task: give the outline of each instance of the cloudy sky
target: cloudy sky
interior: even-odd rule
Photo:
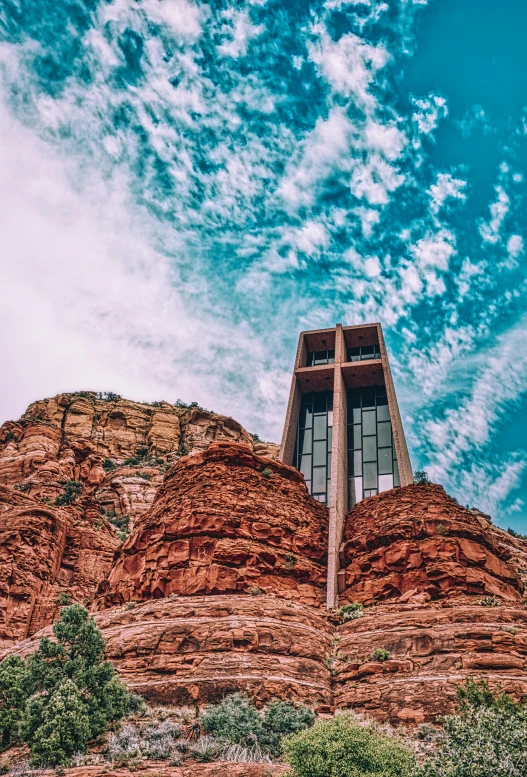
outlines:
[[[527,163],[526,14],[523,0],[487,0],[211,0],[4,0],[0,5],[0,308],[1,344],[0,421],[18,417],[34,399],[79,389],[110,390],[136,400],[184,399],[233,416],[264,438],[279,440],[298,332],[303,329],[380,320],[385,330],[414,467],[423,467],[461,501],[492,513],[497,523],[527,532],[527,329],[525,217]]]

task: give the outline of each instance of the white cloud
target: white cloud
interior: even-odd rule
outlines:
[[[507,244],[507,249],[510,259],[517,259],[524,251],[524,243],[523,239],[521,235],[514,234],[509,237]]]
[[[440,120],[448,115],[448,109],[446,99],[441,96],[431,94],[428,98],[422,99],[412,98],[412,102],[414,109],[412,119],[420,133],[424,135],[431,136],[438,125]]]
[[[264,30],[263,25],[256,25],[251,24],[248,12],[244,10],[238,11],[234,9],[228,9],[222,13],[226,23],[222,29],[222,33],[227,40],[219,46],[218,51],[223,55],[235,58],[243,56],[247,53],[247,48],[250,40],[261,35]]]
[[[489,206],[491,217],[490,222],[481,222],[479,229],[482,238],[484,242],[494,244],[498,243],[501,236],[500,234],[501,228],[510,208],[510,199],[503,187],[498,184],[495,188],[497,199]]]
[[[436,179],[436,183],[431,186],[427,193],[430,197],[431,201],[431,212],[436,215],[448,199],[466,200],[466,195],[464,190],[467,185],[467,181],[462,179],[457,179],[448,173],[439,173]]]

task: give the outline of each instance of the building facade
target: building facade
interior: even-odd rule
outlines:
[[[280,453],[280,460],[295,467],[303,474],[310,494],[329,506],[328,581],[327,608],[336,607],[338,594],[339,551],[346,514],[358,501],[386,490],[413,482],[413,475],[383,337],[381,324],[363,325],[302,332],[299,341]]]

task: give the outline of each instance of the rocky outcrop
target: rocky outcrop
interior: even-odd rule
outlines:
[[[272,457],[278,455],[278,446],[268,443],[256,443],[237,421],[193,406],[175,405],[164,402],[150,404],[132,402],[110,394],[100,398],[93,392],[79,392],[75,394],[63,394],[33,403],[18,422],[5,422],[0,428],[0,484],[20,487],[33,497],[53,501],[61,494],[67,480],[76,480],[83,484],[85,494],[92,496],[109,515],[128,519],[131,527],[137,517],[148,510],[167,469],[182,456],[205,450],[211,442],[222,440],[239,442],[259,449]]]
[[[107,763],[72,768],[63,770],[64,777],[133,777],[185,777],[278,777],[291,772],[282,764],[263,764],[222,762],[208,763],[196,763],[178,767],[167,766],[166,762],[154,762],[145,767],[134,766],[133,771],[125,766],[111,765]],[[41,770],[40,774],[51,777],[56,774],[55,770]]]
[[[49,506],[5,486],[0,486],[0,645],[9,645],[34,633],[52,621],[58,613],[57,598],[61,592],[67,592],[73,600],[91,602],[98,584],[107,577],[119,542],[110,526],[101,520],[98,509],[88,500],[75,509]]]
[[[341,557],[340,587],[343,599],[368,604],[386,600],[413,601],[428,601],[465,595],[480,596],[495,596],[509,602],[520,602],[523,591],[523,582],[515,565],[510,563],[511,557],[510,546],[496,540],[486,517],[476,511],[465,509],[445,493],[441,485],[412,485],[383,493],[376,497],[365,499],[354,508],[346,522]]]
[[[123,546],[104,588],[104,606],[110,606],[128,601],[140,601],[172,595],[219,594],[260,591],[315,605],[323,604],[326,574],[328,512],[326,507],[309,496],[302,477],[296,470],[279,462],[257,456],[249,447],[232,443],[215,443],[202,453],[181,459],[167,475],[151,510],[138,520],[132,533]]]

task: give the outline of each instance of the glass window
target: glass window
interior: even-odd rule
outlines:
[[[378,482],[379,486],[379,493],[385,491],[389,490],[393,488],[393,474],[379,474]]]
[[[328,363],[334,363],[335,357],[335,351],[333,350],[328,350]]]
[[[364,463],[363,467],[364,487],[366,489],[377,488],[377,465],[375,461],[370,463]]]
[[[377,494],[377,489],[370,489],[364,491],[364,497],[367,497],[372,496]]]
[[[328,451],[331,451],[332,449],[332,427],[328,427],[328,434],[327,447]]]
[[[318,416],[314,416],[313,437],[314,440],[326,440],[326,433],[327,429],[326,424],[326,414]]]
[[[392,473],[392,461],[393,463],[391,446],[390,448],[382,448],[378,450],[378,454],[379,474],[387,474]]]
[[[360,347],[350,347],[348,350],[348,361],[358,361],[360,358]]]
[[[326,503],[326,493],[316,493],[312,495],[315,499],[323,503]]]
[[[369,359],[373,359],[375,355],[375,349],[374,345],[364,345],[360,347],[361,353],[361,359],[364,360]]]
[[[391,425],[389,421],[387,422],[377,423],[377,427],[378,447],[391,447],[392,443],[391,436]]]
[[[353,456],[353,474],[358,477],[362,475],[362,451],[354,451]]]
[[[333,410],[328,410],[327,417],[327,423],[328,427],[332,427],[333,425]]]
[[[394,474],[394,487],[400,487],[400,479],[399,472],[398,463],[396,459],[395,458],[393,462]]]
[[[311,473],[312,459],[311,455],[305,455],[301,457],[299,470],[303,475],[306,480],[311,479]]]
[[[363,425],[363,436],[375,435],[376,431],[376,415],[374,410],[370,411],[363,411],[362,417]]]
[[[329,484],[330,477],[331,479],[331,455],[332,454],[328,453],[327,458],[327,472],[328,484]],[[329,489],[329,485],[328,486],[328,490]]]
[[[361,404],[361,390],[356,388],[348,390],[348,403],[349,407],[360,408]]]
[[[387,404],[377,405],[377,421],[390,421],[390,417],[389,408]]]
[[[326,392],[315,392],[313,396],[314,396],[314,413],[317,414],[322,413],[326,413]]]
[[[306,485],[307,489],[310,494],[312,493],[311,485],[311,481],[309,480],[305,480]]]
[[[301,454],[308,454],[312,452],[312,437],[311,430],[303,431],[305,430],[299,430],[299,450]]]
[[[352,412],[353,418],[353,423],[361,423],[361,411],[360,407],[356,407],[358,408],[353,408]]]
[[[312,428],[312,411],[311,407],[306,405],[301,407],[299,420],[300,428]]]
[[[314,353],[314,364],[316,365],[323,364],[327,363],[327,351],[319,351]]]
[[[361,476],[356,478],[348,478],[348,503],[351,509],[357,502],[361,501],[363,497],[362,488],[362,480]]]
[[[352,435],[353,439],[353,449],[359,449],[362,447],[361,430],[361,425],[355,425],[351,428],[353,429]]]
[[[326,467],[325,466],[321,467],[313,467],[313,493],[325,492],[326,488]]]
[[[366,408],[375,408],[375,390],[372,386],[371,388],[364,388],[362,391],[362,405],[363,409]]]
[[[313,466],[323,466],[326,462],[326,441],[325,440],[321,441],[317,441],[313,443]]]
[[[363,460],[367,462],[377,461],[377,446],[375,437],[368,437],[363,439]]]

